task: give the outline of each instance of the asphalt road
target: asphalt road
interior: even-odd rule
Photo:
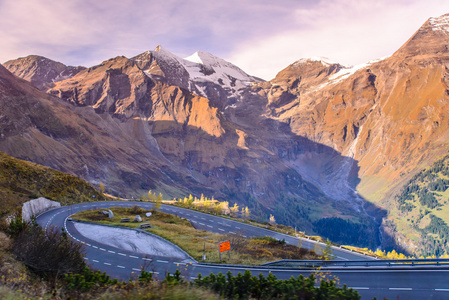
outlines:
[[[138,205],[146,209],[152,208],[152,203],[123,201],[124,202],[106,202],[86,203],[55,209],[38,216],[37,222],[45,228],[52,226],[65,227],[71,237],[86,244],[85,259],[94,268],[106,272],[113,277],[125,280],[132,278],[137,278],[142,268],[152,272],[159,278],[164,278],[167,272],[174,273],[178,268],[186,279],[196,278],[199,273],[203,275],[220,272],[224,273],[231,271],[234,275],[248,269],[255,275],[261,273],[266,276],[270,272],[280,279],[286,279],[292,276],[316,274],[316,270],[304,270],[288,268],[215,265],[208,265],[177,260],[168,256],[151,256],[140,254],[109,246],[99,241],[88,239],[78,232],[72,222],[66,220],[68,216],[81,210],[105,208],[115,206],[127,206]],[[449,299],[449,267],[371,267],[356,267],[322,268],[321,274],[327,278],[332,278],[338,282],[358,290],[363,299],[382,299],[386,297],[390,299]],[[173,206],[163,205],[160,210],[166,212],[178,215],[187,219],[197,228],[219,233],[239,233],[248,237],[255,236],[271,236],[277,239],[284,239],[289,243],[296,245],[300,242],[302,247],[315,248],[315,242],[286,235],[262,228],[239,222]],[[334,247],[332,252],[340,260],[351,260],[372,259],[363,255]]]

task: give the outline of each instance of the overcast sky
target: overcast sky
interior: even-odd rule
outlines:
[[[392,54],[429,18],[449,13],[449,0],[278,0],[274,1],[260,0],[227,0],[223,1],[201,0],[0,0],[0,62],[33,54],[41,55],[68,65],[81,65],[89,67],[116,56],[121,55],[132,57],[147,50],[152,50],[159,44],[178,56],[185,57],[199,50],[211,53],[235,64],[248,73],[269,80],[278,72],[298,59],[313,56],[322,56],[345,65],[355,65]]]

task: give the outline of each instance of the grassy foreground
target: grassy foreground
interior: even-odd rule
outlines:
[[[138,228],[142,223],[132,222],[136,215],[140,215],[144,223],[150,223],[152,228],[146,230],[160,236],[172,242],[180,247],[198,261],[202,261],[202,256],[205,252],[206,258],[205,262],[214,263],[219,263],[218,243],[222,241],[230,240],[232,248],[231,257],[229,258],[228,253],[223,253],[221,262],[225,263],[255,265],[285,258],[294,259],[319,259],[318,255],[313,251],[302,248],[268,237],[264,237],[248,239],[238,235],[222,235],[202,230],[195,229],[188,220],[174,215],[164,213],[159,211],[151,210],[152,214],[149,218],[144,216],[147,211],[137,206],[128,208],[118,207],[112,207],[111,210],[114,214],[114,218],[110,219],[106,216],[100,214],[101,210],[89,210],[77,213],[72,218],[76,220],[111,225]],[[128,218],[132,221],[128,223],[122,223],[121,218]]]

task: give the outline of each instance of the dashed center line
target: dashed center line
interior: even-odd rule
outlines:
[[[111,264],[109,263],[104,262],[106,263],[103,264],[111,266]]]
[[[389,288],[389,290],[412,290],[412,288]]]
[[[133,258],[138,259],[138,257],[133,255],[129,255],[129,257]]]
[[[222,231],[226,231],[220,228],[218,228],[218,230]]]
[[[116,254],[115,253],[117,252],[109,250],[107,251],[110,253]]]
[[[161,260],[157,260],[157,262],[164,263],[168,263],[168,261]]]
[[[105,251],[107,250],[103,248],[99,248],[99,250]]]
[[[100,261],[93,259],[92,260],[92,261],[98,263]]]
[[[118,268],[120,268],[124,269],[125,267],[126,266],[117,265]]]
[[[117,254],[122,256],[126,256],[126,254],[122,253],[117,253]]]
[[[133,268],[132,269],[132,270],[137,271],[141,271],[141,269]]]

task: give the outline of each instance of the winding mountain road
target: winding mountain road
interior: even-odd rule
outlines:
[[[69,216],[79,211],[91,209],[102,209],[117,206],[127,207],[138,205],[145,209],[152,209],[152,203],[131,201],[119,202],[95,202],[78,204],[54,209],[38,216],[36,221],[46,229],[50,226],[65,227],[70,237],[86,245],[85,259],[92,268],[107,272],[110,276],[125,280],[132,278],[137,278],[143,268],[162,278],[167,272],[174,273],[178,268],[186,279],[196,278],[199,273],[206,275],[220,272],[225,273],[229,271],[235,274],[249,270],[256,275],[260,273],[267,275],[271,272],[278,278],[285,279],[302,274],[308,276],[317,270],[266,266],[245,266],[206,264],[202,264],[190,259],[175,258],[170,255],[149,255],[112,246],[104,240],[90,239],[79,232],[73,222],[68,221]],[[333,254],[337,256],[337,260],[345,261],[366,260],[366,266],[351,267],[333,266],[322,268],[327,277],[338,279],[338,282],[358,290],[362,297],[367,299],[388,297],[390,299],[449,299],[449,268],[446,264],[438,266],[427,266],[407,265],[382,267],[368,264],[372,258],[333,246]],[[285,239],[287,243],[297,245],[301,241],[301,246],[311,249],[315,247],[316,242],[291,236],[228,219],[215,216],[174,206],[162,205],[161,211],[177,215],[188,219],[196,228],[218,233],[239,233],[247,237],[258,236],[271,236],[277,239]]]

